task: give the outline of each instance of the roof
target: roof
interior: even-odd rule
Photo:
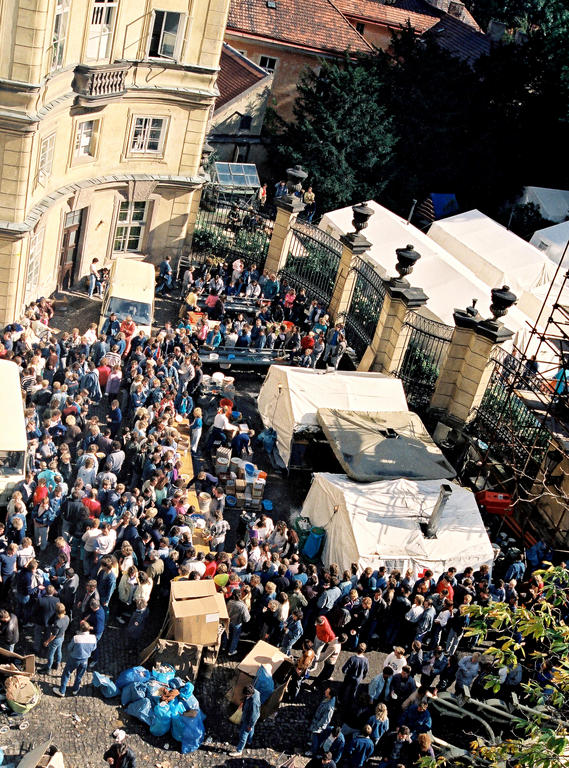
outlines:
[[[13,362],[5,360],[0,360],[0,401],[4,405],[2,422],[3,432],[3,439],[0,448],[5,451],[26,451],[27,442],[19,372],[18,366]]]
[[[385,4],[372,0],[336,0],[337,5],[345,15],[351,18],[397,28],[409,24],[418,32],[422,33],[431,28],[440,18],[442,13],[427,3],[420,0],[401,0],[394,4]]]
[[[355,29],[331,0],[286,0],[275,0],[276,8],[268,8],[266,0],[232,0],[227,25],[228,32],[238,32],[252,37],[271,40],[314,51],[341,53],[348,50],[355,52],[370,52],[373,48]]]
[[[427,35],[436,41],[439,46],[467,63],[472,64],[482,56],[489,54],[491,45],[490,39],[485,34],[464,21],[455,18],[447,14],[428,30]]]
[[[215,107],[216,111],[229,102],[250,88],[264,80],[268,82],[272,77],[267,71],[260,67],[226,43],[224,42],[220,59],[220,69],[218,75],[217,84],[220,94],[216,101]]]
[[[526,186],[520,202],[523,204],[528,203],[535,203],[539,208],[542,216],[550,221],[558,223],[563,221],[569,217],[569,191],[549,188],[545,188],[533,186]]]
[[[342,468],[350,478],[362,482],[367,482],[400,478],[415,480],[449,479],[455,477],[456,473],[434,442],[417,414],[409,412],[359,412],[326,408],[319,408],[317,414],[318,421]]]
[[[563,266],[566,267],[569,263],[569,259],[565,253],[565,249],[569,240],[569,221],[565,221],[549,227],[538,230],[534,233],[530,241],[531,244],[538,248],[540,252],[545,253],[550,260],[557,264],[563,259]]]

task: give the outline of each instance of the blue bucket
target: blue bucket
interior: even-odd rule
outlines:
[[[245,474],[249,476],[250,477],[254,477],[256,472],[255,467],[253,464],[249,463],[245,463],[244,468]]]
[[[228,506],[232,507],[236,506],[237,501],[236,497],[235,497],[231,495],[226,495],[226,502]]]
[[[263,507],[266,511],[270,511],[274,508],[273,507],[272,501],[268,499],[264,499],[262,503]]]

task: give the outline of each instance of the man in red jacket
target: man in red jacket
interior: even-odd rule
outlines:
[[[326,645],[336,639],[336,636],[327,618],[321,615],[317,617],[315,624],[316,628],[316,637],[314,643],[315,660],[311,668],[314,668],[318,662],[321,653]]]

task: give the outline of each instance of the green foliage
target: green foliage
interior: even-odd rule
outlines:
[[[517,204],[511,213],[511,220],[509,220],[509,228],[519,236],[529,241],[535,231],[552,225],[554,223],[542,217],[539,207],[535,203]]]
[[[270,240],[270,230],[259,228],[250,232],[241,226],[235,234],[229,228],[225,217],[219,217],[219,211],[215,211],[215,216],[210,219],[207,211],[200,211],[198,217],[193,235],[192,246],[193,252],[216,256],[224,259],[229,258],[234,259],[240,257],[247,263],[255,262],[259,263],[264,262],[267,253]]]

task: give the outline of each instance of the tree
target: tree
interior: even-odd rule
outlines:
[[[385,97],[383,80],[365,62],[346,59],[343,63],[323,62],[319,74],[309,71],[301,78],[294,110],[295,122],[288,124],[276,124],[280,131],[275,138],[273,162],[280,169],[294,163],[302,163],[309,173],[308,183],[316,189],[318,210],[327,210],[377,197],[383,190],[393,174],[392,154],[395,142],[390,120],[384,106]]]

